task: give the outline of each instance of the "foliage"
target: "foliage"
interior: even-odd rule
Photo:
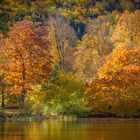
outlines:
[[[47,39],[47,28],[37,23],[36,24],[32,22],[28,21],[23,21],[15,24],[12,28],[7,39],[5,41],[5,45],[3,48],[3,53],[4,53],[3,57],[8,60],[4,63],[4,79],[9,86],[10,88],[10,92],[14,94],[18,94],[21,99],[21,102],[25,102],[23,101],[29,89],[31,89],[31,86],[44,80],[47,80],[49,74],[51,70],[51,57],[49,53],[48,52],[48,48],[47,44],[49,43]]]
[[[94,106],[103,111],[108,112],[110,111],[118,116],[124,117],[128,116],[132,116],[139,115],[140,91],[140,48],[132,48],[120,46],[114,50],[112,54],[108,56],[103,65],[99,70],[98,74],[96,79],[93,80],[91,84],[87,84],[87,91],[92,94],[93,97],[91,98],[90,105]]]
[[[24,108],[23,107],[20,111],[21,115],[28,116],[32,115],[33,111],[33,106],[32,101],[31,103],[29,99],[27,99],[26,101],[25,99]]]
[[[53,80],[46,83],[41,86],[37,86],[33,92],[32,95],[33,95],[32,100],[33,100],[35,104],[37,104],[41,101],[44,105],[44,109],[43,109],[45,114],[58,115],[76,115],[81,116],[85,115],[85,114],[87,110],[86,104],[87,102],[85,97],[84,96],[84,92],[83,85],[81,81],[77,80],[73,74],[66,74],[62,72],[58,74],[58,79]],[[39,102],[37,103],[36,99],[38,99]]]
[[[118,44],[122,44],[132,47],[139,47],[140,45],[139,41],[140,39],[140,11],[138,10],[134,12],[131,12],[125,11],[121,16],[118,21],[112,37],[112,39],[117,47]]]
[[[74,64],[79,77],[85,81],[89,80],[98,73],[97,72],[97,71],[101,64],[102,59],[113,50],[113,46],[111,41],[110,38],[112,33],[113,27],[112,25],[114,21],[114,19],[112,19],[112,16],[108,17],[107,16],[105,17],[101,17],[97,19],[91,20],[88,22],[86,30],[87,33],[83,36],[82,40],[78,42],[76,51],[75,52],[75,62]]]
[[[55,53],[54,55],[56,62],[55,62],[57,66],[58,66],[60,70],[69,71],[73,70],[72,69],[72,64],[71,62],[74,51],[74,47],[75,47],[77,41],[77,37],[75,33],[73,28],[70,25],[68,21],[61,17],[50,17],[48,21],[49,31],[49,37],[53,42],[52,46],[50,47],[52,48],[51,51],[53,51]]]
[[[48,115],[72,115],[83,116],[88,114],[90,109],[94,109],[92,113],[106,113],[124,117],[140,115],[140,98],[139,94],[140,88],[140,75],[140,61],[139,50],[140,44],[140,4],[139,0],[84,0],[0,0],[0,93],[2,97],[0,102],[2,107],[11,105],[15,106],[20,105],[22,113],[29,115],[33,114]],[[85,95],[85,87],[87,93]]]
[[[9,18],[7,13],[1,12],[0,13],[0,30],[3,34],[7,34],[7,33],[9,29],[9,21],[8,23]]]

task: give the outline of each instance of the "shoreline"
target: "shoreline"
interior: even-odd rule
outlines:
[[[27,116],[11,117],[6,117],[4,118],[0,117],[0,122],[9,122],[7,121],[12,122],[16,121],[20,122],[20,121],[22,122],[27,121],[31,122],[29,121],[46,121],[46,120],[50,121],[55,120],[67,122],[68,120],[68,122],[71,121],[84,121],[89,122],[87,121],[92,122],[120,122],[135,121],[140,121],[140,117],[97,117],[99,116],[93,117],[80,117],[64,116],[42,116],[34,115],[32,116]]]

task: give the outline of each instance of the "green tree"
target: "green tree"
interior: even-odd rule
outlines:
[[[71,115],[84,116],[88,110],[86,106],[87,102],[86,98],[84,95],[84,88],[83,83],[79,80],[71,73],[59,72],[56,77],[56,75],[52,75],[50,81],[41,85],[37,86],[34,90],[30,95],[32,95],[32,100],[37,108],[40,106],[40,100],[42,104],[43,104],[41,108],[44,109],[44,113],[48,115],[50,114],[53,115]],[[38,100],[39,102],[36,101]]]

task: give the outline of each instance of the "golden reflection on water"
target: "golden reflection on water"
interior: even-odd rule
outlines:
[[[120,122],[113,122],[109,123],[105,122],[89,122],[83,121],[69,122],[65,122],[54,120],[47,120],[49,121],[27,122],[0,122],[0,140],[138,140],[140,137],[140,121]]]

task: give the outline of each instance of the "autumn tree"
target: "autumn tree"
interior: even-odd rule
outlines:
[[[47,38],[48,34],[48,30],[46,26],[42,26],[41,23],[35,23],[28,21],[20,21],[22,22],[17,22],[11,29],[5,42],[4,52],[4,56],[7,60],[5,68],[4,66],[5,78],[6,83],[10,88],[10,90],[11,94],[15,94],[19,96],[19,101],[21,106],[23,106],[26,95],[33,85],[46,81],[51,70],[51,55],[49,54],[48,47],[49,42]]]
[[[75,67],[78,75],[85,81],[89,80],[94,76],[96,75],[97,71],[100,66],[101,63],[100,63],[104,58],[107,55],[112,51],[113,47],[111,40],[110,42],[111,33],[112,35],[113,26],[112,28],[113,23],[113,19],[111,19],[109,20],[110,17],[101,17],[98,19],[90,20],[89,23],[86,28],[86,33],[83,37],[81,42],[80,40],[77,45],[77,48],[75,54]]]
[[[140,39],[140,11],[138,10],[134,12],[131,12],[125,11],[121,16],[119,19],[119,20],[113,34],[112,39],[116,46],[119,44],[125,44],[126,46],[135,47],[139,47],[140,45],[139,41]]]
[[[70,25],[68,21],[61,17],[50,17],[47,23],[48,23],[49,29],[49,36],[52,41],[53,39],[53,50],[51,51],[55,52],[55,59],[57,64],[55,65],[58,65],[60,70],[68,71],[71,70],[71,63],[74,50],[75,44],[76,46],[77,38],[77,37],[74,30]]]
[[[139,113],[140,95],[140,48],[131,48],[127,46],[126,47],[122,46],[118,46],[112,53],[112,54],[107,57],[104,64],[99,70],[97,77],[89,84],[87,84],[87,91],[92,94],[90,94],[91,96],[90,105],[94,107],[99,109],[101,111],[110,112],[119,116],[123,116],[123,117],[127,116],[138,115],[140,112]]]
[[[88,35],[84,35],[82,39],[82,41],[79,41],[76,48],[75,55],[74,65],[75,67],[76,75],[82,79],[83,81],[87,81],[91,78],[96,75],[98,67],[99,59],[100,61],[100,56],[99,56],[97,51],[93,46],[93,44]]]
[[[89,34],[90,38],[91,38],[94,45],[94,46],[98,52],[99,56],[103,57],[104,56],[105,56],[111,52],[113,48],[112,42],[110,40],[111,34],[112,36],[113,26],[116,21],[115,17],[114,16],[113,18],[114,14],[111,15],[105,16],[100,16],[99,18],[91,20],[88,21],[90,22],[88,22],[86,30],[87,34]]]

